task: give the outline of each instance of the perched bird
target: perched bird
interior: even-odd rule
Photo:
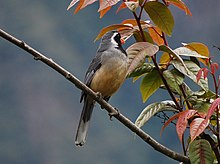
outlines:
[[[93,90],[93,91],[101,93],[102,97],[107,101],[109,100],[112,95],[116,92],[125,80],[128,66],[128,57],[126,51],[122,47],[122,41],[120,34],[116,31],[110,31],[105,34],[102,38],[98,49],[95,57],[90,64],[85,76],[85,84]],[[75,144],[78,146],[84,145],[86,141],[88,128],[95,102],[90,96],[82,92],[82,94],[80,102],[84,102],[83,110],[82,111],[75,140]]]

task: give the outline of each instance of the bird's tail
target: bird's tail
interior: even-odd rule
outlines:
[[[88,96],[86,96],[84,100],[84,104],[80,119],[77,131],[75,140],[75,144],[78,146],[83,146],[85,144],[87,136],[88,128],[89,128],[89,124],[91,117],[94,106],[95,103],[93,99],[92,99]]]

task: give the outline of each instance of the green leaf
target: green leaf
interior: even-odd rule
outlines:
[[[203,89],[206,91],[208,91],[208,83],[207,79],[205,79],[201,78],[198,82],[198,84],[197,81],[196,76],[198,72],[200,69],[200,67],[196,64],[194,62],[185,60],[184,62],[186,67],[187,67],[188,72],[184,71],[186,70],[179,61],[175,60],[171,60],[173,61],[171,62],[174,67],[179,71],[191,79],[197,84]]]
[[[154,70],[152,71],[146,75],[143,79],[141,83],[140,89],[142,96],[143,102],[147,101],[148,98],[160,87],[163,83],[159,74],[157,70],[156,69],[152,69]]]
[[[159,2],[152,1],[148,1],[150,2],[145,3],[144,8],[146,12],[147,12],[149,16],[156,26],[160,28],[163,32],[170,36],[171,36],[174,25],[174,19],[169,9],[163,4]]]
[[[164,77],[166,80],[171,89],[176,91],[179,95],[181,95],[181,91],[179,86],[183,83],[184,77],[184,75],[175,69],[171,70],[167,70],[163,72]]]
[[[191,164],[201,164],[199,163],[208,164],[213,164],[214,159],[211,147],[208,141],[204,139],[199,139],[201,140],[196,140],[191,143],[189,147],[189,156]]]
[[[175,57],[176,60],[179,61],[179,65],[181,66],[182,71],[183,71],[187,74],[188,74],[188,70],[182,58],[173,50],[169,47],[164,45],[160,45],[162,46],[159,46],[159,50],[169,54],[174,57]]]
[[[142,127],[148,120],[156,114],[162,111],[174,111],[178,112],[179,111],[174,108],[175,107],[175,103],[172,101],[161,101],[163,102],[158,102],[148,105],[141,113],[138,117],[135,122],[135,125],[139,126],[137,127]]]
[[[144,63],[142,66],[136,69],[130,74],[129,73],[128,78],[133,77],[137,77],[150,72],[156,67],[152,64],[150,63]]]

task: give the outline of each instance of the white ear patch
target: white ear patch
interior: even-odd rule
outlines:
[[[111,42],[114,46],[118,46],[118,43],[114,40],[116,39],[114,39],[117,34],[118,36],[118,33],[116,31],[111,38]]]

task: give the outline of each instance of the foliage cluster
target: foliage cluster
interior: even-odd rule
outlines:
[[[140,89],[144,103],[151,95],[160,88],[164,89],[170,94],[170,100],[149,104],[140,114],[135,123],[138,127],[142,127],[153,116],[161,112],[163,113],[170,112],[174,114],[171,118],[164,117],[165,123],[161,131],[171,122],[176,125],[176,131],[183,148],[184,155],[189,156],[191,163],[211,163],[216,162],[220,163],[220,155],[219,150],[220,146],[219,127],[219,109],[220,99],[218,93],[219,91],[220,79],[216,74],[219,65],[211,60],[209,50],[205,44],[197,42],[189,43],[182,43],[182,46],[174,49],[170,48],[166,37],[172,35],[174,24],[174,18],[168,6],[173,5],[184,11],[188,16],[192,15],[189,9],[182,0],[125,0],[121,2],[120,0],[99,0],[100,7],[98,11],[100,12],[100,17],[102,17],[116,4],[121,3],[117,11],[124,9],[130,10],[133,15],[133,19],[128,19],[119,24],[110,25],[101,30],[96,39],[100,39],[107,31],[114,30],[118,30],[123,38],[126,40],[133,36],[136,42],[126,49],[129,56],[130,62],[127,76],[135,81],[142,77]],[[68,10],[78,3],[74,13],[97,1],[95,0],[73,0],[69,5]],[[191,84],[192,82],[199,86],[199,90],[193,91]],[[209,79],[213,81],[214,91],[211,90],[208,84]],[[151,20],[142,20],[143,14],[147,14]],[[184,136],[186,129],[189,129],[189,136]],[[189,79],[192,81],[190,84]]]

